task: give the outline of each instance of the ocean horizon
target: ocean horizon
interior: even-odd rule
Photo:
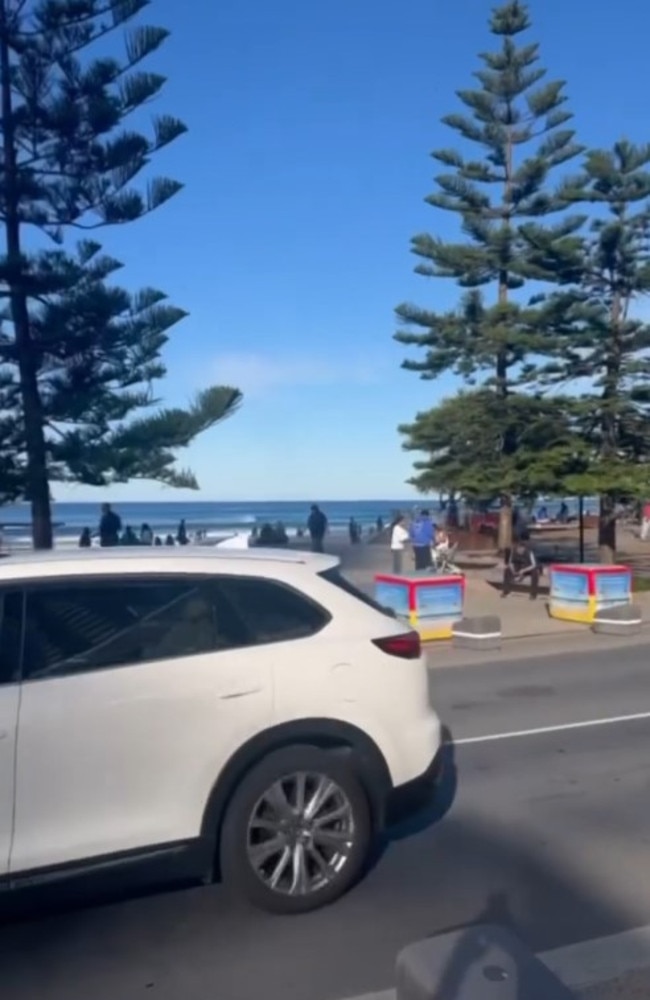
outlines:
[[[311,505],[309,501],[244,501],[144,501],[114,502],[112,506],[122,519],[123,527],[131,526],[137,534],[143,524],[148,524],[156,535],[175,534],[182,519],[189,533],[200,531],[213,538],[225,537],[238,531],[249,531],[264,524],[282,522],[289,532],[305,528]],[[380,517],[385,522],[398,510],[408,512],[416,506],[416,500],[339,500],[323,501],[319,504],[334,531],[346,530],[351,517],[365,530],[375,525]],[[52,515],[56,538],[67,539],[78,536],[85,527],[93,532],[98,528],[102,502],[84,502],[52,501]],[[31,526],[30,504],[6,505],[0,512],[0,526],[8,540],[25,543]],[[438,505],[436,501],[429,504],[433,509]]]
[[[113,508],[120,516],[124,527],[130,526],[137,534],[145,523],[158,535],[175,534],[182,519],[190,534],[198,531],[215,540],[242,531],[249,531],[264,524],[281,522],[290,534],[305,528],[311,505],[310,501],[243,501],[134,501],[112,503]],[[407,514],[418,507],[437,512],[441,507],[438,499],[424,497],[420,499],[340,500],[320,501],[319,505],[328,518],[331,530],[336,532],[345,531],[352,517],[367,534],[380,517],[385,525],[397,510]],[[54,501],[51,506],[56,538],[68,541],[78,537],[84,528],[96,531],[99,524],[101,502],[84,502]],[[23,545],[30,542],[31,516],[29,504],[6,505],[0,512],[0,527],[8,540]],[[542,500],[552,517],[562,500]],[[585,513],[597,511],[596,500],[585,501]],[[577,500],[566,498],[571,513],[577,513]]]

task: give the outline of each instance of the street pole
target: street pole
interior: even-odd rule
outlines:
[[[579,560],[582,565],[585,561],[584,530],[584,498],[581,494],[578,499],[579,509]]]

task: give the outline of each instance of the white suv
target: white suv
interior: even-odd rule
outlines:
[[[418,637],[341,577],[336,558],[292,552],[187,549],[123,549],[9,556],[0,562],[0,888],[19,889],[83,875],[153,879],[207,881],[217,875],[258,906],[278,912],[302,912],[334,900],[359,877],[396,788],[434,777],[441,737],[439,720],[429,704],[427,678]]]

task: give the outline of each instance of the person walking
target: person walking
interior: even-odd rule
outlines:
[[[409,540],[409,532],[405,524],[405,520],[404,516],[400,514],[393,521],[391,527],[391,532],[390,545],[392,557],[392,570],[395,575],[401,575],[403,571],[403,560],[406,544]]]
[[[311,540],[311,548],[313,552],[323,553],[324,549],[323,544],[328,525],[327,517],[320,509],[318,505],[314,504],[311,508],[307,526]]]
[[[432,547],[435,542],[435,529],[427,510],[422,510],[411,523],[410,536],[414,554],[416,571],[424,571],[432,566]]]

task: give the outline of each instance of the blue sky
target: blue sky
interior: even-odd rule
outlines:
[[[408,240],[421,230],[454,236],[454,221],[424,204],[435,169],[428,152],[456,141],[439,119],[458,108],[454,90],[470,85],[478,51],[493,47],[485,25],[493,3],[482,0],[331,0],[325,5],[296,0],[222,0],[212,3],[153,0],[144,20],[170,28],[172,37],[146,67],[166,74],[170,80],[154,110],[176,114],[187,122],[190,132],[157,158],[154,172],[178,177],[187,187],[172,202],[138,223],[104,232],[104,247],[126,264],[119,281],[128,286],[156,285],[191,313],[172,333],[166,356],[170,374],[160,390],[166,404],[183,403],[200,386],[227,382],[243,389],[246,402],[236,417],[202,436],[179,459],[199,476],[201,494],[164,491],[155,484],[136,482],[114,489],[114,499],[310,499],[407,497],[412,457],[403,450],[395,427],[455,388],[453,379],[425,382],[398,368],[405,350],[393,341],[395,305],[404,300],[444,309],[456,300],[453,286],[415,276]],[[649,138],[645,86],[650,9],[637,1],[532,0],[533,40],[539,41],[550,78],[565,78],[579,136],[588,145],[604,145],[623,135],[637,142]],[[56,499],[97,500],[98,492],[90,488],[57,486]]]

